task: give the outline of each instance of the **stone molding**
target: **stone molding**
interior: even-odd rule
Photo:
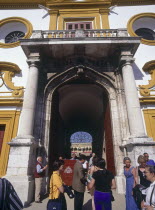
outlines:
[[[101,8],[103,9],[99,9],[99,13],[103,15],[105,14],[109,14],[109,11],[111,11],[107,8]]]
[[[12,83],[12,78],[16,75],[14,74],[18,74],[22,71],[20,69],[16,64],[8,62],[0,62],[0,78],[2,82],[0,85],[1,88],[4,85],[10,89],[12,90],[12,92],[8,92],[8,93],[12,93],[12,97],[22,97],[24,93],[24,87],[22,86],[15,86],[13,82]],[[11,96],[9,96],[0,96],[0,98],[7,98]]]
[[[129,137],[129,138],[125,144],[120,146],[121,149],[132,146],[134,147],[135,146],[155,146],[155,141],[152,140],[154,139],[147,137],[136,137],[138,138],[134,137],[136,138]]]
[[[139,5],[137,6],[142,5],[152,5],[153,4],[154,5],[155,4],[154,0],[112,0],[111,4],[114,5],[116,4],[120,6],[132,6]]]
[[[20,115],[20,111],[15,111],[17,110],[12,111],[6,110],[8,111],[2,111],[1,109],[0,114],[0,124],[5,125],[5,129],[4,138],[3,138],[1,154],[0,159],[0,177],[5,175],[7,170],[8,159],[9,155],[10,147],[8,144],[11,140],[11,139],[15,137],[17,133],[19,119]]]
[[[153,104],[151,103],[155,104],[155,97],[154,97],[148,96],[150,97],[145,97],[139,98],[140,103],[143,104]]]
[[[127,29],[129,34],[134,37],[138,37],[138,35],[134,32],[133,27],[134,22],[138,19],[143,18],[147,17],[146,18],[150,17],[155,19],[155,13],[141,13],[139,14],[138,14],[130,18],[127,24]],[[155,40],[149,40],[142,38],[141,39],[141,43],[148,45],[155,45]]]
[[[31,53],[27,60],[27,62],[30,68],[31,67],[39,67],[40,63],[40,57],[39,53]]]
[[[155,123],[155,117],[154,119],[155,113],[155,109],[143,109],[143,112],[145,123],[148,136],[154,139],[155,142],[155,125],[154,121]]]
[[[142,96],[148,96],[152,95],[150,96],[155,96],[155,93],[154,95],[150,94],[151,90],[151,87],[152,89],[155,85],[155,60],[151,60],[153,61],[150,61],[146,63],[145,64],[143,67],[143,71],[146,72],[148,72],[151,76],[151,80],[149,80],[149,84],[147,85],[139,85],[140,90],[139,91]]]
[[[19,98],[21,99],[12,99],[8,98],[10,99],[5,98],[1,98],[0,101],[0,106],[14,106],[21,107],[23,103],[23,99]]]
[[[136,60],[133,58],[133,54],[129,53],[131,52],[126,51],[122,51],[121,53],[120,60],[120,67],[122,68],[124,66],[129,64],[130,65]]]
[[[28,147],[34,144],[35,145],[37,145],[37,143],[34,139],[34,137],[28,138],[23,138],[17,137],[13,139],[12,138],[11,142],[8,142],[8,145],[12,146],[10,147],[15,147],[13,146],[18,147],[28,146]]]
[[[42,5],[46,6],[49,4],[55,5],[62,4],[64,5],[64,0],[32,0],[14,0],[12,3],[12,0],[1,0],[0,4],[0,8],[4,9],[8,8],[12,9],[13,8],[38,8],[38,4],[42,4]],[[100,0],[94,2],[93,0],[86,0],[83,2],[76,2],[77,6],[79,4],[92,4],[92,2],[96,4],[97,3],[103,4],[107,4],[123,6],[147,5],[153,5],[155,4],[154,0],[106,0],[98,1]],[[75,3],[75,1],[71,0],[69,0],[65,3],[68,4],[66,5]]]
[[[27,20],[23,18],[19,17],[8,17],[10,18],[6,18],[2,20],[1,19],[0,26],[1,27],[6,24],[14,22],[20,22],[24,24],[26,26],[27,30],[26,34],[25,35],[23,38],[30,38],[32,34],[33,28],[31,23]],[[20,41],[16,41],[18,42],[8,43],[2,43],[1,41],[0,45],[0,48],[9,48],[16,47],[20,45]]]

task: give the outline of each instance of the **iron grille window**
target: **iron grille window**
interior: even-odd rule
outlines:
[[[14,31],[10,33],[5,37],[5,43],[12,43],[16,42],[21,38],[25,36],[25,33],[21,31]]]

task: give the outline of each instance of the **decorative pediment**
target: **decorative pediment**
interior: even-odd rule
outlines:
[[[149,73],[151,76],[151,80],[149,80],[149,84],[145,85],[139,85],[140,89],[140,94],[143,96],[155,96],[154,91],[155,93],[155,60],[151,61],[150,61],[146,63],[143,67],[143,69],[144,71]]]
[[[21,71],[19,67],[16,64],[8,62],[0,62],[0,98],[17,97],[22,97],[24,92],[23,89],[25,88],[22,86],[15,86],[13,82],[12,83],[12,78],[16,75],[14,74],[19,74]],[[1,90],[4,85],[8,90],[9,91],[2,91],[1,93]]]

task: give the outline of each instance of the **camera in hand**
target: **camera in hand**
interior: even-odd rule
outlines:
[[[85,185],[86,187],[87,185],[87,179],[84,177],[80,179],[81,183]]]
[[[64,189],[65,193],[66,192],[70,199],[71,199],[75,197],[73,191],[72,193],[71,187],[67,186],[68,185],[63,185]]]

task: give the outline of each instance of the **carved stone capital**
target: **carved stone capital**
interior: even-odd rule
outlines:
[[[136,60],[132,57],[134,56],[128,51],[124,51],[121,53],[120,60],[120,66],[122,67],[126,65],[130,65]]]
[[[109,14],[109,11],[111,11],[107,8],[103,8],[99,10],[99,13],[102,15]]]
[[[50,10],[47,12],[51,15],[58,15],[59,14],[59,10]]]
[[[27,60],[27,62],[30,68],[31,67],[39,67],[40,65],[40,57],[39,53],[32,53]]]

